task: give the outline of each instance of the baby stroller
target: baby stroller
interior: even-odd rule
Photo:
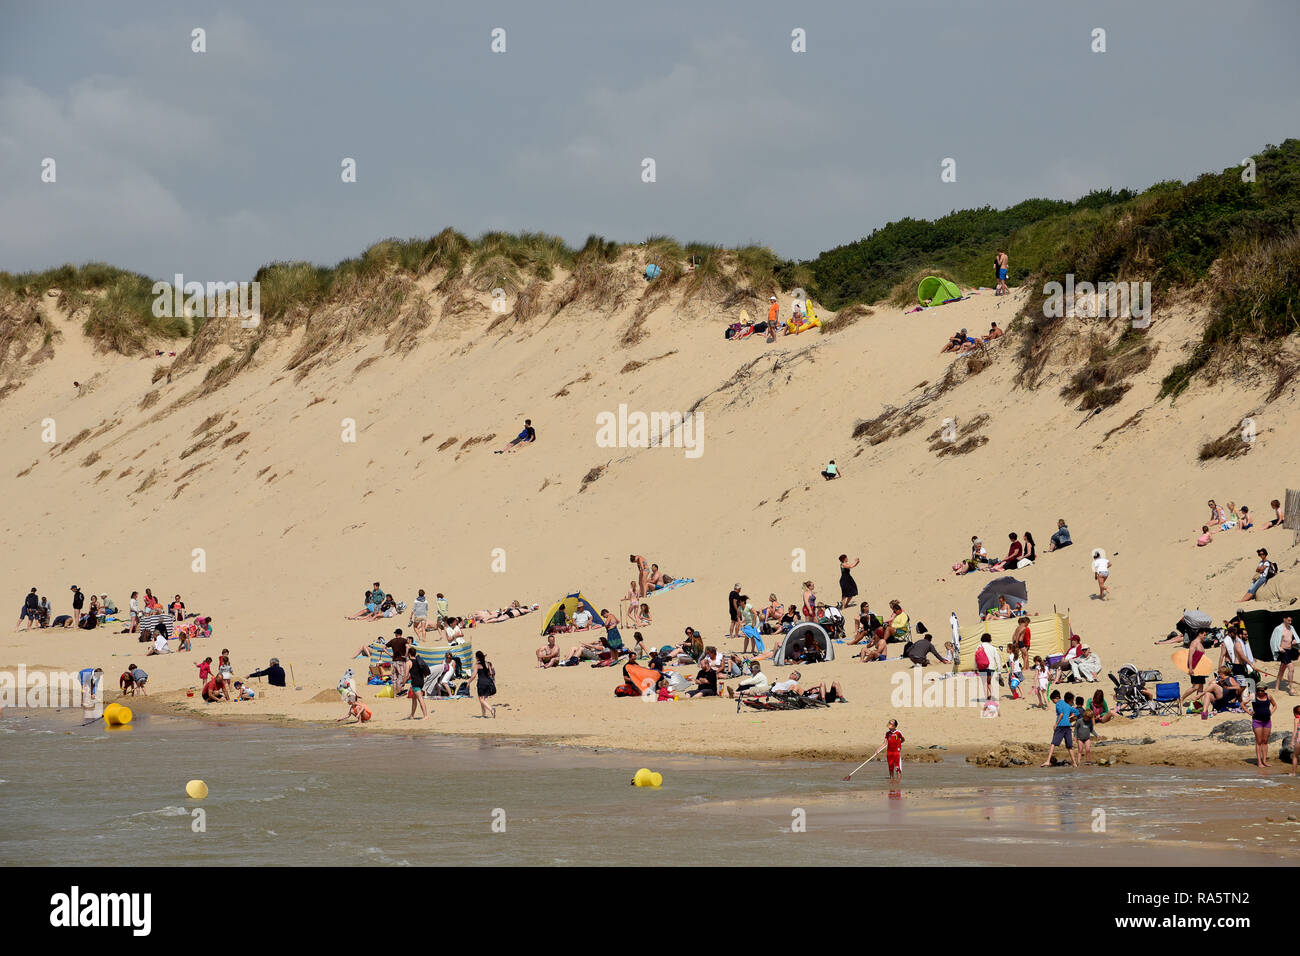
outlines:
[[[1161,681],[1161,673],[1157,670],[1140,670],[1131,664],[1127,664],[1119,669],[1118,675],[1111,673],[1107,674],[1115,686],[1116,712],[1121,715],[1135,718],[1144,713],[1159,713],[1164,707],[1164,701],[1158,705],[1156,700],[1148,698],[1142,691],[1146,683]],[[1175,709],[1178,703],[1174,700]]]
[[[843,641],[845,637],[845,620],[843,614],[838,608],[826,605],[823,609],[823,614],[817,622],[826,632],[831,639]]]

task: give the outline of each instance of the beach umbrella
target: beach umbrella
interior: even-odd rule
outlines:
[[[997,607],[999,598],[1005,596],[1012,605],[1027,605],[1027,587],[1024,582],[1009,576],[1003,576],[993,580],[980,591],[978,598],[978,609],[981,616],[988,609]]]

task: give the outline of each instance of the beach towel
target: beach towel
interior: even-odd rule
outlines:
[[[645,596],[648,597],[671,591],[691,583],[695,583],[693,578],[679,578],[674,580],[669,584],[663,587],[651,591]]]

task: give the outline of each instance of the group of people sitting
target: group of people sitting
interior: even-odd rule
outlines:
[[[972,351],[997,339],[1004,335],[1004,331],[993,321],[988,334],[982,337],[969,335],[966,328],[962,328],[952,336],[941,350],[941,354],[950,352],[965,353]]]
[[[1037,559],[1036,543],[1031,532],[1025,531],[1022,536],[1013,531],[1008,534],[1009,546],[1006,555],[1000,559],[991,557],[978,534],[971,537],[971,556],[952,564],[952,572],[961,575],[980,570],[995,572],[1014,570],[1031,566]],[[1053,552],[1072,545],[1071,535],[1064,518],[1059,518],[1057,529],[1050,538],[1047,552]]]

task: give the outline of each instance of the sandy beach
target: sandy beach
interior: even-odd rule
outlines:
[[[551,601],[578,589],[598,608],[617,609],[632,577],[631,552],[695,583],[648,599],[655,623],[641,629],[648,644],[676,643],[688,625],[728,652],[726,594],[737,581],[756,603],[799,600],[801,582],[812,578],[822,601],[837,601],[838,554],[862,559],[853,575],[877,613],[893,598],[941,639],[955,610],[966,636],[977,631],[976,595],[992,575],[951,573],[976,534],[998,555],[1010,531],[1034,533],[1040,560],[1020,572],[1032,612],[1060,611],[1102,658],[1104,674],[1128,663],[1173,674],[1170,646],[1155,647],[1187,607],[1224,620],[1236,610],[1262,544],[1286,572],[1297,564],[1290,530],[1222,532],[1207,549],[1192,547],[1210,498],[1246,503],[1262,518],[1300,462],[1295,385],[1265,404],[1260,381],[1227,368],[1215,385],[1156,402],[1160,378],[1183,357],[1205,312],[1194,300],[1177,298],[1158,312],[1150,334],[1159,352],[1120,403],[1091,418],[1057,394],[1086,337],[1084,322],[1055,349],[1036,388],[1018,385],[1014,333],[988,347],[989,363],[917,409],[912,426],[877,445],[853,437],[855,426],[943,381],[955,358],[938,350],[955,329],[1009,325],[1023,297],[976,290],[964,301],[913,313],[882,305],[839,332],[726,342],[720,332],[739,310],[643,283],[635,256],[626,254],[623,305],[610,311],[560,303],[568,275],[540,284],[538,314],[495,322],[487,293],[452,308],[433,274],[420,280],[409,307],[422,302],[435,316],[426,329],[396,342],[391,329],[267,332],[248,367],[204,381],[233,351],[222,341],[191,362],[97,354],[52,296],[41,307],[60,332],[53,352],[3,398],[0,439],[10,455],[0,482],[8,540],[0,572],[14,615],[32,585],[65,614],[72,583],[126,606],[131,591],[146,588],[215,619],[214,635],[187,652],[154,657],[119,629],[0,632],[0,668],[104,669],[109,686],[130,661],[150,673],[148,707],[240,720],[331,725],[346,712],[334,688],[358,648],[408,620],[350,621],[372,580],[410,605],[418,588],[447,594],[452,614]],[[375,720],[359,730],[493,736],[676,753],[849,760],[871,753],[894,716],[912,752],[931,746],[978,756],[1003,742],[1047,744],[1051,716],[1005,696],[997,720],[982,719],[977,708],[891,706],[891,680],[908,662],[860,663],[841,646],[837,660],[805,669],[805,683],[839,680],[850,703],[816,711],[758,714],[721,699],[654,703],[614,698],[618,669],[536,667],[541,614],[465,632],[497,668],[498,718],[481,720],[474,700],[431,703],[430,720],[409,722],[407,701],[377,700],[362,686]],[[1146,717],[1103,727],[1126,763],[1236,766],[1254,750],[1204,738],[1218,719]],[[597,421],[623,404],[634,410],[695,412],[703,419],[700,449],[600,447]],[[229,647],[238,677],[279,658],[294,676],[286,689],[257,685],[256,701],[207,705],[185,693],[198,685],[196,662]],[[1257,438],[1245,457],[1198,462],[1198,447],[1252,416]],[[987,438],[967,454],[937,455],[933,435],[951,418],[960,438]],[[1103,547],[1112,559],[1111,597],[1097,600],[1090,549]],[[1300,577],[1284,572],[1258,605],[1288,607]],[[514,454],[494,455],[530,417],[539,439]],[[1057,517],[1067,519],[1076,546],[1045,554]],[[1282,693],[1274,728],[1287,731],[1295,697]],[[839,481],[819,477],[829,458],[840,463]],[[41,441],[49,418],[59,440]]]

